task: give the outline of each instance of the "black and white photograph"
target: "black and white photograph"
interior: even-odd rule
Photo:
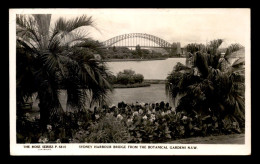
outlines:
[[[180,9],[174,8],[105,8],[81,8],[77,9],[9,9],[9,53],[10,97],[10,155],[17,155],[251,155],[251,80],[250,73],[251,46],[250,31],[250,9],[232,8],[184,8]]]

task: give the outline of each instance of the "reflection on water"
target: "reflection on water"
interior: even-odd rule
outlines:
[[[165,60],[160,60],[140,61],[132,61],[112,62],[107,62],[107,65],[110,71],[115,75],[119,72],[124,70],[125,69],[131,69],[133,70],[137,73],[143,74],[145,80],[146,79],[165,79],[167,76],[172,70],[175,65],[179,62],[183,64],[185,64],[186,58],[169,58]]]

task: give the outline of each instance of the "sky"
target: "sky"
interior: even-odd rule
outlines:
[[[52,25],[60,16],[69,19],[84,14],[93,18],[96,28],[90,27],[84,27],[84,30],[88,32],[90,37],[101,42],[116,36],[128,33],[145,33],[157,36],[171,43],[176,42],[180,42],[182,47],[190,43],[205,43],[208,41],[215,39],[224,39],[223,48],[233,43],[238,43],[245,45],[250,39],[250,9],[69,9],[49,10],[47,11],[42,9],[36,11],[42,13],[52,13]]]

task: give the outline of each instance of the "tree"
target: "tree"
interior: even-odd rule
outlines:
[[[113,46],[113,52],[117,52],[117,50],[115,46]]]
[[[125,69],[127,70],[123,70],[123,72],[120,71],[117,75],[114,83],[128,85],[126,84],[142,83],[144,79],[144,76],[141,74],[136,74],[135,71],[134,71],[130,69]]]
[[[133,75],[134,83],[142,83],[144,79],[144,76],[141,74],[135,74]]]
[[[173,42],[175,43],[172,43],[170,53],[172,56],[176,56],[177,54],[177,43]]]
[[[209,45],[206,46],[193,44],[188,46],[188,51],[190,51],[191,57],[186,60],[190,60],[188,65],[184,65],[180,63],[177,64],[171,74],[167,77],[166,88],[167,95],[173,99],[177,99],[181,97],[176,108],[177,111],[184,111],[190,114],[196,112],[205,115],[212,113],[220,118],[220,119],[230,123],[237,122],[240,126],[244,126],[245,116],[245,100],[244,93],[245,89],[244,82],[245,84],[244,69],[244,58],[238,58],[232,64],[231,59],[233,52],[240,50],[242,46],[238,44],[233,44],[227,48],[226,52],[222,58],[221,53],[217,50],[223,41],[224,40],[219,39],[211,41]]]
[[[98,50],[101,45],[86,37],[79,28],[86,26],[92,26],[93,22],[91,17],[83,16],[68,20],[60,18],[55,22],[54,27],[50,27],[51,18],[51,14],[37,14],[35,15],[17,15],[16,21],[17,25],[16,35],[17,35],[17,94],[17,103],[19,109],[19,104],[23,104],[32,94],[36,93],[39,100],[40,116],[41,127],[46,129],[46,124],[53,124],[58,122],[62,122],[62,115],[64,111],[61,106],[59,99],[60,89],[66,89],[68,97],[67,102],[67,108],[79,110],[86,110],[86,100],[91,104],[104,101],[107,94],[111,87],[107,79],[107,69],[104,64],[94,59],[93,50]]]
[[[137,45],[136,48],[136,52],[139,57],[142,57],[142,53],[140,45]]]
[[[188,44],[186,47],[186,51],[192,53],[193,54],[195,52],[200,51],[204,52],[206,47],[204,46],[206,45],[194,43],[190,43],[192,44]]]
[[[134,71],[130,69],[125,69],[127,70],[123,70],[123,72],[120,71],[117,75],[117,83],[126,85],[128,84],[132,84],[134,83],[134,79],[135,71]]]

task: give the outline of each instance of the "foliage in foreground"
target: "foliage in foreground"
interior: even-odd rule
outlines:
[[[103,106],[103,108],[95,108],[94,112],[90,111],[69,113],[65,113],[66,125],[60,125],[54,124],[46,126],[47,132],[43,133],[36,130],[39,122],[37,117],[30,117],[28,114],[23,117],[17,117],[17,133],[18,143],[35,143],[39,142],[44,143],[106,143],[152,143],[165,142],[176,139],[191,137],[236,133],[240,133],[244,131],[244,127],[240,127],[236,121],[228,122],[221,118],[219,118],[212,112],[205,116],[202,115],[194,111],[192,113],[182,112],[174,112],[168,103],[160,102],[162,103],[148,104],[141,103],[135,104],[126,104],[122,102],[118,104],[118,107],[111,107]]]
[[[17,107],[19,111],[27,101],[27,99],[36,93],[39,100],[40,116],[41,127],[44,131],[47,124],[64,123],[63,115],[65,110],[86,110],[86,102],[91,105],[98,103],[102,104],[106,100],[105,98],[111,88],[111,86],[107,80],[108,72],[105,64],[95,60],[94,53],[101,49],[101,45],[88,38],[82,30],[82,27],[93,26],[92,18],[85,15],[68,20],[60,17],[51,27],[51,14],[35,14],[33,15],[17,15],[16,19],[17,53],[17,81],[16,85],[17,89]],[[59,100],[60,89],[65,89],[68,95],[67,104],[68,109],[63,109]]]
[[[167,77],[166,88],[169,97],[170,97],[174,100],[178,101],[177,112],[184,111],[190,114],[196,112],[205,116],[212,112],[218,119],[228,122],[234,122],[243,128],[245,121],[245,73],[244,75],[245,67],[244,68],[245,63],[244,58],[234,58],[233,53],[244,47],[237,44],[234,44],[228,47],[225,54],[221,54],[218,49],[223,41],[220,39],[211,41],[209,45],[193,44],[187,46],[187,50],[190,51],[190,56],[187,60],[186,65],[179,63],[177,64],[171,74]],[[230,60],[236,60],[233,62]]]

